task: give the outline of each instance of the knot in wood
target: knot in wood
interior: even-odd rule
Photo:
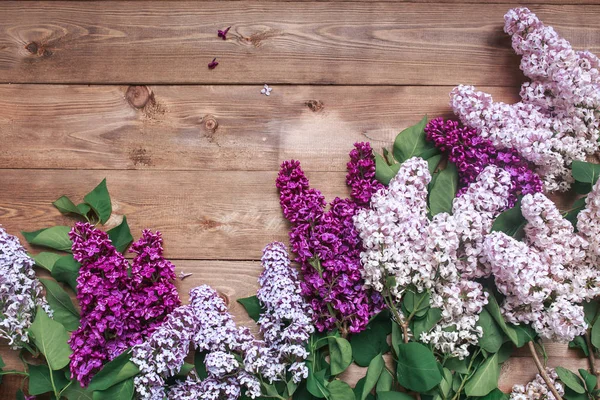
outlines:
[[[135,108],[140,109],[144,108],[148,102],[151,98],[152,94],[150,90],[147,86],[129,86],[129,87],[126,93],[126,98],[130,105]]]
[[[25,47],[26,50],[32,54],[37,54],[38,50],[38,44],[35,42],[29,42]]]
[[[305,103],[305,104],[310,110],[314,112],[318,112],[322,110],[324,107],[324,103],[320,100],[310,100],[306,102]]]
[[[215,117],[209,114],[204,117],[203,118],[204,125],[206,129],[209,133],[213,133],[217,130],[218,126],[218,122],[215,118]]]
[[[219,291],[217,291],[218,296],[223,300],[226,306],[229,306],[229,299],[227,295]]]

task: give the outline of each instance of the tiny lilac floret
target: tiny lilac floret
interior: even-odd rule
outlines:
[[[208,68],[211,70],[215,69],[219,64],[216,60],[216,56],[208,65]]]
[[[231,27],[232,26],[230,26],[223,30],[218,30],[218,37],[222,38],[224,40],[228,39],[226,37],[226,36],[229,31]]]

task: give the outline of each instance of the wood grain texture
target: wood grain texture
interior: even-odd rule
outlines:
[[[505,4],[455,4],[383,3],[223,2],[158,2],[146,3],[122,1],[118,2],[0,2],[0,83],[156,83],[233,84],[251,83],[330,84],[453,85],[460,83],[497,86],[518,85],[523,79],[518,68],[518,59],[510,47],[510,38],[503,33],[503,16],[509,7]],[[532,7],[544,22],[553,26],[577,47],[598,51],[600,46],[597,42],[600,6],[540,6]],[[232,25],[227,42],[217,37],[217,30]],[[211,72],[206,65],[216,56],[221,64]]]
[[[282,160],[300,158],[304,169],[310,171],[343,171],[354,141],[370,141],[375,148],[390,146],[398,132],[420,120],[425,115],[450,117],[452,113],[448,105],[449,87],[274,86],[270,97],[259,94],[262,86],[162,86],[140,87],[112,86],[13,85],[0,85],[0,133],[4,139],[0,151],[0,168],[119,169],[194,170],[277,170]],[[486,88],[497,100],[509,102],[518,101],[518,88]]]

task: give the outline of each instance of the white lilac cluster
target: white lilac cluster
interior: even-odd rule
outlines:
[[[15,350],[21,348],[29,342],[27,330],[33,321],[37,307],[41,306],[48,315],[52,317],[52,312],[43,295],[43,287],[35,276],[34,263],[16,237],[7,233],[4,228],[0,227],[0,338],[8,340],[8,345]]]
[[[281,380],[285,378],[286,370],[290,372],[293,382],[297,383],[308,377],[308,369],[304,362],[308,355],[306,344],[314,330],[312,323],[312,310],[301,294],[298,273],[291,265],[285,245],[279,242],[273,242],[265,247],[262,258],[263,271],[259,279],[260,288],[257,293],[257,297],[264,309],[258,322],[265,344],[274,354],[275,362],[256,371],[270,382]]]
[[[481,328],[476,326],[481,311],[487,302],[487,296],[481,284],[472,279],[489,275],[482,252],[484,237],[489,231],[494,218],[507,207],[511,180],[508,173],[494,166],[487,167],[462,195],[454,200],[452,214],[440,213],[434,216],[430,222],[427,216],[427,186],[431,179],[427,164],[423,159],[416,157],[403,163],[398,173],[391,181],[388,188],[381,189],[373,196],[370,208],[360,211],[354,220],[365,250],[361,254],[364,278],[367,285],[389,296],[395,304],[400,304],[406,291],[410,289],[419,292],[430,291],[430,306],[442,309],[442,320],[431,332],[421,334],[420,340],[433,344],[439,352],[461,358],[467,357],[469,345],[477,343],[482,334]],[[390,276],[395,283],[390,287]]]
[[[244,390],[244,394],[252,399],[261,395],[260,382],[250,374],[238,359],[242,359],[256,344],[254,338],[247,328],[237,328],[228,311],[227,307],[216,291],[204,285],[190,290],[190,304],[178,307],[150,337],[146,342],[133,348],[132,360],[141,371],[134,380],[137,397],[142,399],[161,400],[165,398],[174,399],[184,399],[233,400],[239,398]],[[205,365],[208,375],[205,379],[201,380],[193,373],[188,376],[187,380],[166,388],[166,380],[180,370],[191,345],[205,354]]]
[[[525,242],[519,241],[500,232],[495,232],[485,237],[484,252],[491,266],[498,290],[506,296],[502,306],[503,313],[508,321],[515,324],[530,323],[541,337],[559,341],[569,341],[585,332],[587,328],[581,303],[592,299],[600,295],[600,275],[596,265],[598,249],[595,244],[600,233],[600,225],[598,217],[600,202],[600,184],[596,183],[586,202],[587,206],[578,216],[577,228],[579,232],[575,233],[572,224],[563,217],[553,202],[542,194],[526,195],[521,202],[522,213],[527,222],[525,229]]]
[[[511,400],[556,400],[556,399],[541,376],[537,374],[535,379],[527,384],[526,386],[520,385],[514,385],[510,397]],[[564,395],[564,387],[558,380],[558,376],[554,369],[549,368],[545,370],[547,375],[560,397]]]
[[[532,81],[523,83],[520,94],[522,100],[514,105],[493,101],[491,95],[476,90],[471,86],[459,86],[451,92],[451,106],[464,124],[478,130],[482,137],[489,139],[498,148],[514,148],[526,159],[537,166],[536,172],[542,177],[547,191],[567,190],[573,180],[568,168],[573,160],[582,160],[599,149],[600,105],[600,86],[599,59],[588,51],[574,51],[568,41],[560,37],[552,27],[546,26],[527,8],[517,8],[509,11],[505,16],[505,31],[512,36],[512,44],[516,53],[522,56],[521,70]]]

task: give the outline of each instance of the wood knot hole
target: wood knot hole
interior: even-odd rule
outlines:
[[[318,112],[322,110],[324,107],[324,103],[320,100],[308,100],[310,101],[306,101],[305,104],[310,110],[314,112]]]
[[[37,54],[38,50],[38,44],[35,42],[29,42],[25,47],[25,48],[29,53],[33,54]]]
[[[152,93],[147,86],[129,86],[129,87],[126,93],[126,98],[130,105],[135,108],[140,109],[145,107],[152,97]]]
[[[204,126],[209,133],[213,133],[217,130],[218,126],[218,122],[215,118],[215,117],[209,114],[204,117],[203,118]]]
[[[217,291],[218,296],[223,300],[226,306],[229,306],[230,301],[227,295],[219,291]]]

